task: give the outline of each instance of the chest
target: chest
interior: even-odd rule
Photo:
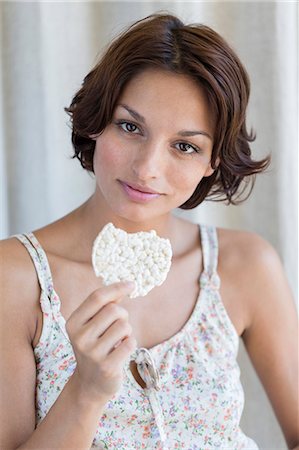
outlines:
[[[201,251],[197,250],[186,256],[173,261],[172,265],[166,280],[162,285],[153,289],[147,296],[134,299],[126,298],[119,304],[129,312],[129,320],[139,347],[149,348],[168,339],[179,331],[189,319],[199,295],[199,279],[203,268]],[[102,287],[101,280],[95,277],[90,266],[62,261],[50,255],[48,257],[53,279],[54,288],[61,301],[61,313],[66,321],[70,316],[94,290]],[[42,329],[42,313],[40,312],[36,333],[33,344],[37,345]]]
[[[122,306],[127,309],[133,330],[139,347],[143,347],[150,348],[168,339],[178,332],[183,327],[190,317],[198,299],[200,291],[199,279],[201,270],[200,260],[187,271],[182,273],[180,263],[174,264],[169,274],[166,282],[161,286],[154,288],[148,296],[142,298],[132,299],[126,299],[122,302]]]
[[[167,278],[163,285],[155,288],[146,296],[141,298],[124,300],[121,304],[129,313],[129,320],[139,347],[150,348],[168,339],[179,331],[183,327],[190,317],[200,293],[199,278],[203,270],[202,255],[200,251],[189,255],[188,259],[184,258],[173,263]],[[94,276],[91,269],[74,263],[66,264],[49,257],[55,290],[61,301],[61,312],[66,321],[70,316],[94,290],[102,286],[101,281]],[[218,272],[221,280],[220,295],[228,316],[240,337],[243,333],[246,320],[240,299],[240,292],[230,289],[234,284],[222,268]],[[35,332],[32,341],[33,348],[39,342],[43,325],[43,318],[41,310],[38,306]]]

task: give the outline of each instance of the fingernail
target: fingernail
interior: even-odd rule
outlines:
[[[133,281],[128,281],[124,283],[125,287],[132,290],[135,288],[135,282]]]

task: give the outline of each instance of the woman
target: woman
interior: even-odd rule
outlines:
[[[96,182],[95,192],[85,203],[61,219],[27,235],[19,235],[2,242],[4,280],[2,294],[3,365],[2,370],[1,449],[32,448],[187,449],[258,449],[257,443],[243,433],[239,426],[243,405],[243,395],[236,358],[239,335],[243,338],[249,354],[270,398],[290,448],[298,446],[296,423],[296,362],[294,338],[296,326],[295,313],[290,291],[277,254],[269,244],[255,234],[194,224],[171,215],[174,208],[192,209],[208,197],[235,203],[253,175],[263,171],[269,163],[269,158],[259,161],[252,160],[249,144],[255,137],[246,131],[245,116],[249,93],[249,80],[239,59],[219,35],[206,26],[187,26],[174,16],[159,14],[139,21],[113,42],[100,62],[87,76],[67,111],[72,118],[75,155],[85,169],[94,173]],[[91,263],[92,245],[98,233],[108,221],[130,233],[155,229],[157,234],[170,240],[173,251],[172,265],[166,281],[142,298],[132,299],[128,297],[134,286],[127,283],[116,283],[106,287],[95,277]]]

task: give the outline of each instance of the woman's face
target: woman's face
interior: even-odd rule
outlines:
[[[127,84],[116,106],[112,121],[96,139],[96,146],[94,160],[94,168],[97,184],[97,191],[105,200],[108,207],[118,216],[136,222],[146,221],[167,214],[190,198],[201,179],[214,173],[210,165],[213,143],[214,123],[204,93],[192,79],[186,76],[149,68],[138,75]]]

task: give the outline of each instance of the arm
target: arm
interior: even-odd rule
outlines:
[[[123,362],[133,350],[133,339],[123,337],[131,334],[123,308],[116,305],[109,309],[104,307],[114,299],[119,299],[128,292],[128,288],[112,287],[94,291],[72,315],[67,324],[71,330],[77,361],[77,368],[62,392],[41,424],[35,430],[35,392],[36,370],[34,356],[31,343],[36,329],[36,311],[39,306],[39,289],[31,260],[19,243],[14,240],[1,242],[1,312],[0,316],[1,342],[0,357],[1,365],[0,376],[1,396],[0,419],[0,448],[4,450],[21,449],[61,449],[72,448],[83,449],[90,448],[95,434],[99,417],[120,380]],[[92,340],[87,338],[90,334],[91,327],[99,329],[103,316],[109,328],[99,339]],[[124,341],[107,355],[103,348],[113,348],[114,344],[119,342],[120,338]],[[93,343],[93,354],[85,349]],[[84,316],[89,325],[81,322]]]
[[[248,324],[242,336],[252,362],[270,400],[287,442],[289,449],[299,449],[298,420],[298,342],[297,314],[293,298],[280,261],[275,250],[265,241],[256,235],[252,235],[246,243],[246,252],[248,256],[247,267],[247,281],[242,285],[247,286],[243,292],[248,312]]]
[[[2,362],[0,381],[2,387],[1,398],[1,449],[5,450],[18,449],[35,449],[50,448],[54,449],[79,448],[90,448],[97,426],[97,422],[106,402],[93,403],[85,400],[84,394],[80,392],[74,378],[70,380],[44,420],[36,430],[35,425],[34,395],[35,383],[35,364],[30,344],[23,339],[22,333],[18,331],[18,337],[10,341],[11,335],[7,333],[6,350],[0,354]],[[5,333],[8,331],[6,326],[2,329]]]
[[[0,428],[0,448],[6,450],[21,448],[62,448],[76,447],[87,448],[92,441],[96,426],[96,422],[104,405],[96,405],[86,402],[76,387],[75,383],[68,383],[49,414],[39,427],[35,431],[35,387],[36,367],[31,342],[34,336],[36,321],[36,309],[39,305],[39,297],[40,293],[33,267],[29,257],[16,240],[8,240],[1,243],[1,301],[0,327],[1,331],[0,382],[1,389]],[[63,426],[60,424],[63,416]]]

